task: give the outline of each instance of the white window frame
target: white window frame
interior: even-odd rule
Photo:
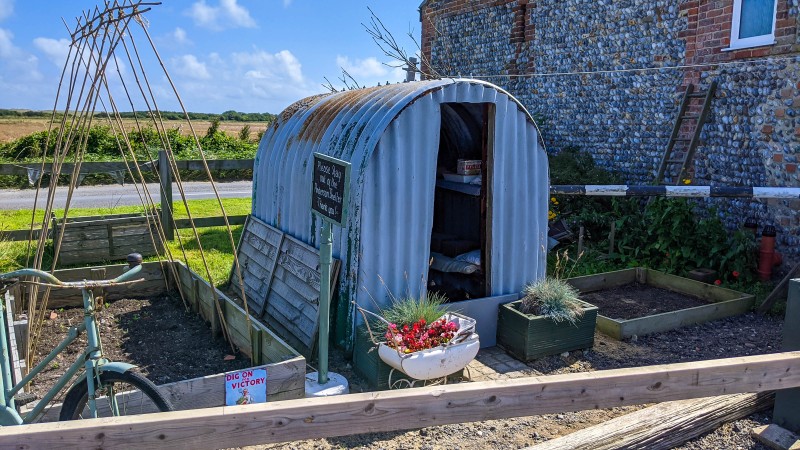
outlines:
[[[774,7],[773,12],[772,31],[768,34],[746,38],[738,38],[740,29],[741,11],[742,0],[734,0],[732,18],[731,34],[730,39],[730,46],[722,51],[727,51],[755,47],[771,45],[775,44],[775,31],[778,0],[774,0],[773,5]]]

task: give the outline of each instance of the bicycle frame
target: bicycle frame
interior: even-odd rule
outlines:
[[[100,367],[107,362],[102,356],[102,347],[94,311],[94,296],[91,288],[97,286],[107,286],[127,281],[141,271],[141,265],[137,265],[113,280],[105,281],[89,281],[62,283],[50,274],[25,269],[2,276],[8,278],[19,276],[34,275],[59,286],[68,287],[80,287],[83,295],[84,319],[83,323],[68,330],[67,337],[31,370],[22,380],[12,386],[10,357],[6,333],[7,313],[4,302],[0,302],[0,347],[2,348],[0,386],[0,426],[30,423],[37,418],[57,395],[79,371],[82,365],[85,369],[89,395],[88,406],[93,418],[97,416],[97,412],[94,386],[100,372]],[[84,331],[87,331],[87,344],[85,349],[77,359],[46,393],[34,408],[29,411],[22,417],[16,410],[13,397],[38,374],[60,353]],[[117,412],[116,399],[112,392],[110,399],[112,409]]]

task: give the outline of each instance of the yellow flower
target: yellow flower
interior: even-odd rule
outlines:
[[[559,203],[555,197],[551,197],[550,201],[555,205],[558,205]]]
[[[691,180],[689,179],[684,179],[683,182],[684,185],[687,185],[691,183]]]
[[[549,212],[548,210],[548,220],[550,220],[554,219],[557,215],[557,214],[550,210]]]

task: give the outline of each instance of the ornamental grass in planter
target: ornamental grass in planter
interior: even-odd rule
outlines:
[[[521,360],[527,361],[568,351],[593,347],[595,325],[597,316],[597,308],[578,299],[579,292],[562,279],[551,277],[547,277],[525,287],[520,300],[500,305],[497,332],[497,342],[509,353]]]

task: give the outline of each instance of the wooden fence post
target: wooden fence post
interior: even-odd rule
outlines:
[[[800,279],[790,280],[783,331],[783,351],[800,350]],[[800,388],[777,390],[773,415],[773,422],[785,429],[800,433]]]
[[[165,150],[159,150],[158,167],[160,178],[161,216],[161,220],[166,240],[174,240],[174,228],[172,204],[173,200],[172,183],[172,174],[167,154]]]

